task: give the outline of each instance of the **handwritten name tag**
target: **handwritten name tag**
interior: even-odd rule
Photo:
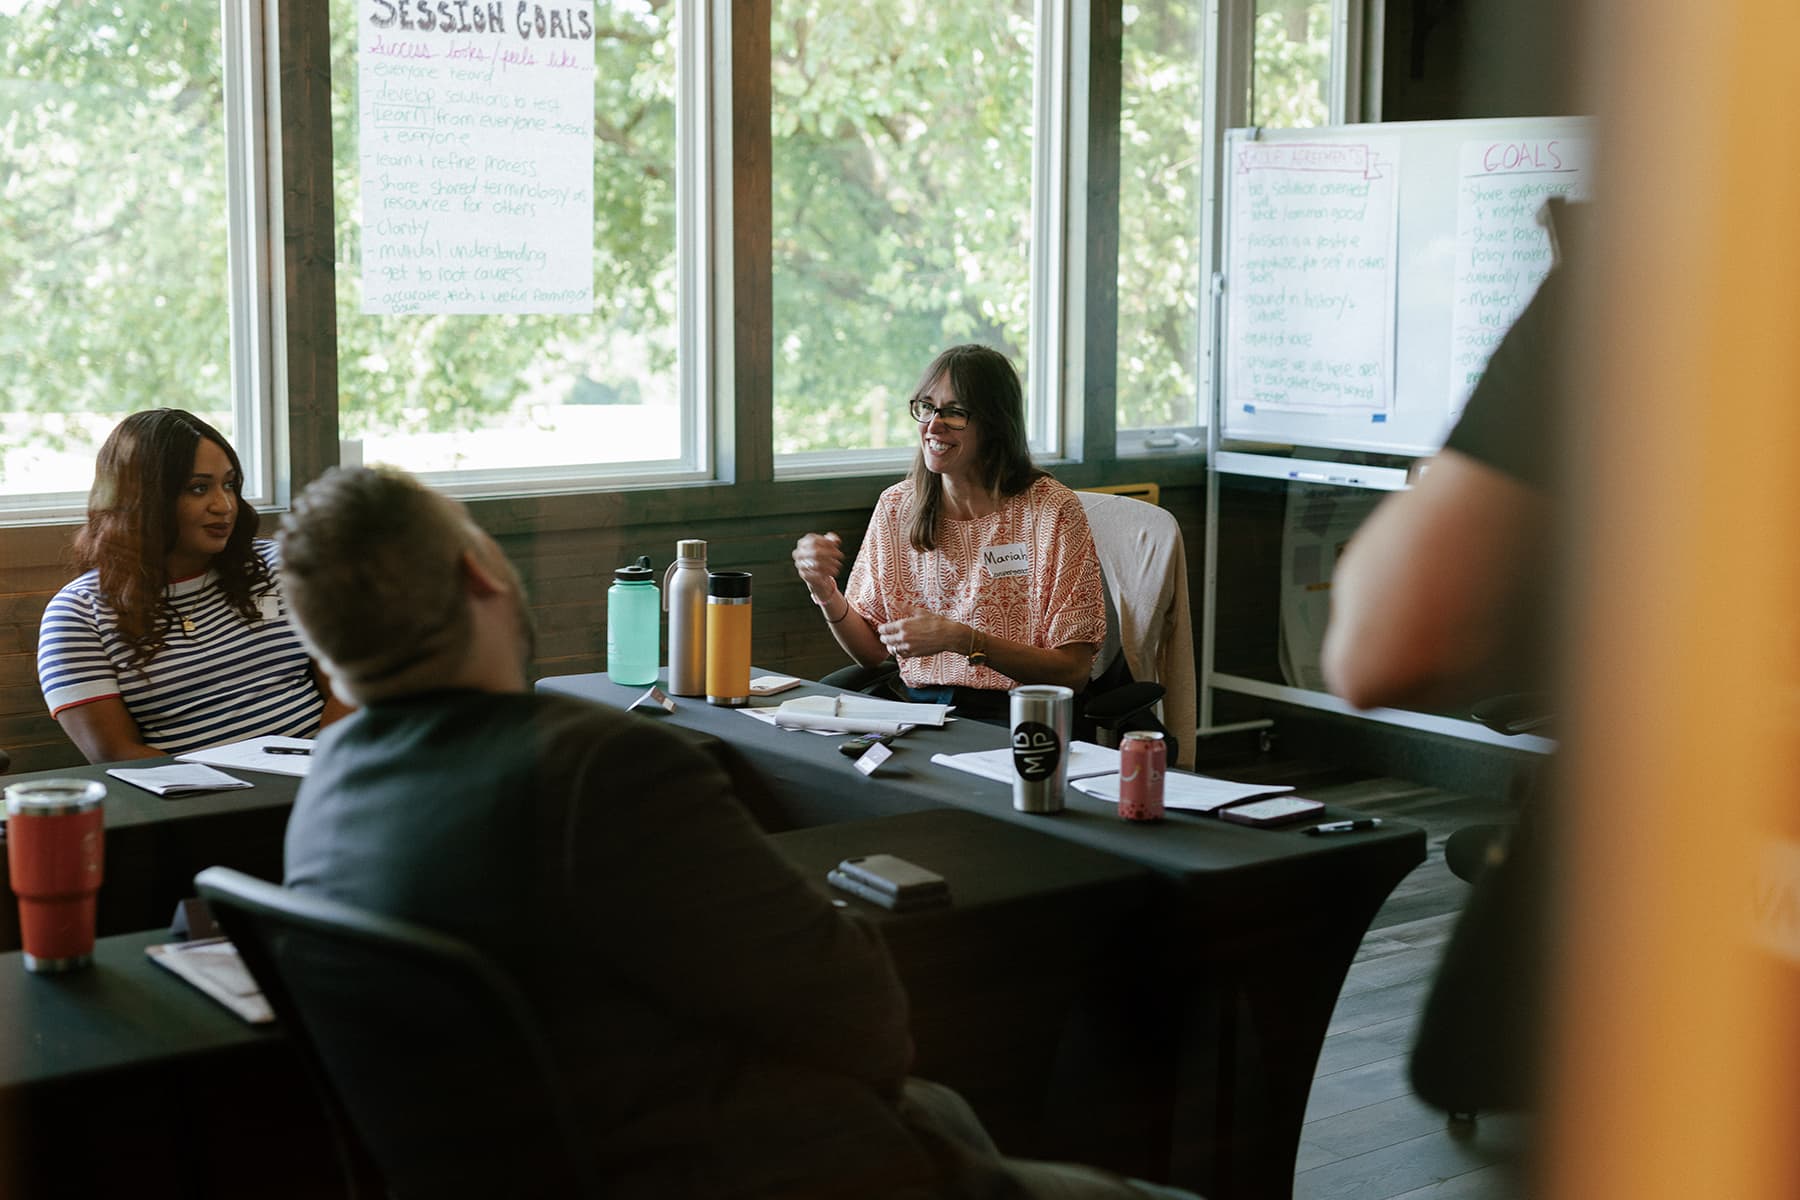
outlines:
[[[260,618],[265,621],[272,621],[278,619],[281,615],[280,598],[274,595],[265,594],[259,597],[257,601]]]
[[[998,578],[1030,574],[1030,548],[1025,542],[988,547],[982,551],[982,564],[991,578]]]

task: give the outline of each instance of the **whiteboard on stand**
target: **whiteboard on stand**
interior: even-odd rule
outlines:
[[[1411,455],[1431,454],[1440,446],[1495,347],[1551,266],[1550,240],[1537,215],[1552,195],[1585,200],[1590,186],[1591,146],[1588,120],[1574,117],[1380,124],[1279,131],[1231,130],[1227,138],[1219,435],[1230,440]]]

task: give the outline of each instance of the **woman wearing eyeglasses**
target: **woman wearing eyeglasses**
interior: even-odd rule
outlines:
[[[910,699],[952,703],[967,717],[1006,720],[1007,690],[1018,684],[1056,684],[1083,689],[1106,628],[1101,569],[1082,506],[1075,494],[1033,465],[1027,443],[1021,382],[1006,356],[983,345],[962,345],[945,350],[926,368],[909,406],[919,425],[919,449],[908,477],[882,492],[845,588],[836,583],[844,558],[838,534],[808,533],[792,552],[796,568],[840,645],[863,668],[874,670],[898,663],[898,690]]]

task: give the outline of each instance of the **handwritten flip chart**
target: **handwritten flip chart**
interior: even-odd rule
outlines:
[[[1453,415],[1461,411],[1493,352],[1553,264],[1549,235],[1536,219],[1546,200],[1556,195],[1579,201],[1587,198],[1590,146],[1585,138],[1521,138],[1469,140],[1461,145],[1458,168],[1456,268],[1451,336],[1450,407]]]
[[[1392,413],[1399,138],[1372,137],[1349,141],[1246,141],[1233,144],[1229,163],[1231,218],[1226,254],[1228,342],[1225,349],[1228,408],[1246,413],[1283,411],[1351,415],[1365,421],[1384,422]]]
[[[420,0],[359,0],[359,143],[363,197],[362,257],[363,309],[370,313],[567,313],[593,310],[593,195],[594,23],[589,6],[461,0],[449,4]]]

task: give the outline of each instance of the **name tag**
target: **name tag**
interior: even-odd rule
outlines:
[[[257,601],[261,619],[267,621],[277,620],[281,616],[280,598],[274,595],[265,594],[259,597]]]
[[[982,551],[982,564],[991,578],[1003,578],[1011,576],[1026,575],[1030,574],[1030,553],[1028,544],[1024,543],[992,546]]]

